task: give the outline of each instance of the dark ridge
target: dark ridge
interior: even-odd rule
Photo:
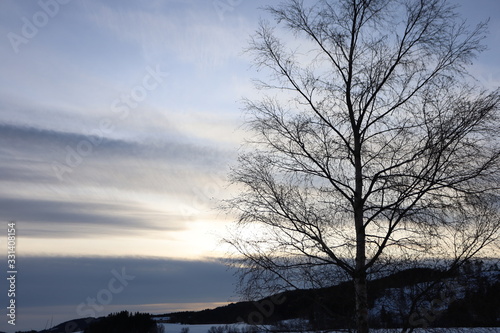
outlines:
[[[155,316],[159,317],[164,316],[170,318],[168,322],[187,324],[229,324],[239,322],[271,324],[281,320],[297,318],[314,318],[317,313],[325,311],[331,315],[335,321],[342,325],[349,321],[354,309],[353,295],[354,291],[351,282],[344,282],[328,288],[296,290],[289,291],[253,302],[242,302],[234,303],[221,307],[199,311],[187,311]],[[422,268],[416,268],[400,272],[369,282],[370,297],[373,307],[373,300],[381,294],[386,288],[397,288],[433,280],[441,273],[437,270]]]
[[[64,322],[60,324],[49,329],[43,330],[37,333],[71,333],[75,332],[84,331],[89,325],[98,320],[97,318],[88,317],[86,318],[82,318]]]
[[[354,289],[351,282],[343,282],[332,287],[317,289],[309,289],[288,291],[252,302],[242,302],[234,303],[221,307],[199,311],[186,311],[154,316],[153,317],[169,317],[165,321],[170,323],[193,324],[230,324],[240,322],[245,322],[249,324],[261,324],[272,325],[284,320],[300,318],[305,319],[312,325],[311,329],[335,329],[352,327],[354,320]],[[442,327],[455,327],[459,322],[463,327],[481,326],[485,327],[500,326],[500,282],[497,276],[496,282],[487,282],[487,278],[479,277],[480,284],[469,289],[464,299],[450,301],[437,318],[428,323]],[[374,308],[375,302],[383,297],[389,289],[400,289],[414,286],[421,283],[442,282],[443,278],[462,279],[466,280],[471,278],[463,274],[444,275],[442,271],[426,268],[413,268],[368,282],[370,308]],[[405,320],[403,314],[389,313],[383,306],[380,313],[376,313],[370,322],[373,328],[388,327],[401,327]],[[438,298],[443,289],[442,284],[437,283],[430,299]]]

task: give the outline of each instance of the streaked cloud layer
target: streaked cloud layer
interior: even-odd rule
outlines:
[[[206,186],[210,185],[216,190],[222,188],[224,179],[223,170],[218,169],[222,163],[228,163],[231,155],[228,151],[212,146],[180,141],[161,140],[150,142],[87,136],[81,134],[0,124],[0,139],[6,144],[1,149],[2,155],[7,158],[0,160],[1,180],[6,186],[0,195],[0,207],[5,219],[19,221],[20,234],[27,238],[50,239],[49,243],[56,248],[50,252],[51,245],[47,245],[43,250],[56,254],[66,254],[65,249],[57,246],[53,239],[85,238],[90,241],[97,239],[136,235],[139,244],[158,232],[183,231],[189,229],[189,223],[199,219],[211,219],[213,204]],[[175,250],[166,248],[175,258],[190,252],[179,248]],[[36,254],[41,249],[31,249],[28,242],[20,251]],[[88,248],[82,248],[81,254],[107,254],[90,252]]]

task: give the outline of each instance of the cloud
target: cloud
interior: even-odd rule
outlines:
[[[215,172],[228,157],[227,152],[208,146],[201,146],[190,142],[168,141],[158,139],[152,142],[141,142],[108,138],[99,131],[91,131],[89,135],[71,133],[5,124],[0,124],[0,141],[3,145],[0,149],[0,168],[5,171],[3,178],[22,182],[27,175],[26,169],[31,169],[42,181],[70,178],[85,180],[85,175],[96,178],[99,184],[117,186],[126,184],[121,182],[120,171],[129,181],[128,185],[140,190],[141,186],[134,179],[142,181],[176,170],[195,170],[199,173],[208,173]],[[62,168],[59,178],[54,166]],[[31,174],[26,181],[32,181],[35,176]],[[142,185],[147,188],[147,180]],[[151,186],[156,186],[152,180]]]
[[[212,215],[208,209],[214,196],[222,194],[225,174],[224,164],[228,157],[227,153],[218,149],[182,142],[158,140],[152,143],[115,139],[4,124],[0,124],[0,182],[2,186],[0,193],[0,206],[4,219],[15,220],[24,223],[24,236],[32,238],[93,238],[125,236],[145,234],[152,231],[178,231],[187,229],[186,223],[192,219],[207,218]]]
[[[233,272],[219,262],[202,260],[192,261],[166,259],[147,257],[115,257],[111,258],[87,257],[43,257],[23,256],[19,258],[17,281],[18,290],[16,301],[19,305],[19,319],[15,329],[32,329],[41,330],[47,325],[51,326],[69,320],[90,315],[103,316],[113,312],[124,310],[135,311],[149,311],[159,314],[178,310],[198,308],[230,301],[234,295],[234,279]]]
[[[21,232],[22,237],[37,238],[78,238],[87,237],[89,240],[96,237],[111,237],[120,235],[148,233],[156,230],[169,231],[179,231],[185,229],[185,218],[181,215],[171,215],[166,212],[156,212],[140,207],[135,207],[126,203],[118,204],[87,202],[55,201],[26,199],[17,199],[0,197],[0,210],[6,220],[20,221],[23,228]]]
[[[196,65],[200,68],[212,69],[217,68],[227,61],[238,56],[241,49],[234,46],[245,43],[240,36],[247,36],[254,25],[241,16],[236,15],[229,17],[231,24],[223,25],[216,9],[211,2],[179,1],[170,1],[166,6],[135,6],[127,1],[118,7],[113,5],[92,2],[87,6],[92,13],[89,17],[99,28],[116,36],[121,40],[131,42],[142,48],[145,59],[155,62],[167,56],[173,56],[178,60]]]
[[[112,304],[136,304],[222,302],[229,301],[234,292],[234,279],[233,274],[226,266],[219,262],[202,260],[188,261],[159,258],[123,257],[21,257],[18,264],[19,272],[19,302],[28,306],[56,306],[61,305],[76,306],[86,301],[87,297],[96,297],[100,290],[109,288],[109,281],[117,275],[125,276],[128,283],[124,286],[123,291],[114,295]]]

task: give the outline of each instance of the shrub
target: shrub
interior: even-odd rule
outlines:
[[[162,331],[163,326],[156,323],[149,314],[138,313],[132,314],[127,311],[122,311],[122,312],[111,314],[106,317],[100,319],[90,325],[83,333],[157,333]]]

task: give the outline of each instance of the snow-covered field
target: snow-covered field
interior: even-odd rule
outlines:
[[[162,323],[165,329],[165,333],[208,333],[212,327],[223,327],[226,325],[209,324],[211,325],[186,325],[178,324]],[[416,329],[412,332],[419,333],[500,333],[500,327],[496,328],[453,328],[443,329],[439,328],[433,329]],[[234,328],[236,332],[250,332],[250,326],[243,324],[228,325]],[[374,329],[370,332],[379,333],[397,333],[402,331],[395,329]],[[349,332],[346,330],[338,331],[330,331],[327,333],[344,333]],[[307,332],[299,332],[303,333]]]
[[[183,328],[187,328],[189,329],[189,333],[207,333],[212,326],[217,326],[212,324],[208,325],[192,325],[172,324],[168,324],[164,323],[160,325],[163,325],[165,329],[165,333],[181,333],[181,332]]]
[[[229,325],[221,324],[192,325],[187,325],[166,323],[162,323],[165,329],[165,333],[207,333],[211,330],[214,333],[226,333],[230,332],[235,333],[243,333],[252,332],[256,333],[259,331],[254,331],[255,327],[243,323],[239,324],[233,324]],[[219,332],[213,328],[220,328]],[[232,330],[228,332],[228,328]],[[260,330],[265,332],[265,329]],[[186,332],[186,328],[188,331]]]

